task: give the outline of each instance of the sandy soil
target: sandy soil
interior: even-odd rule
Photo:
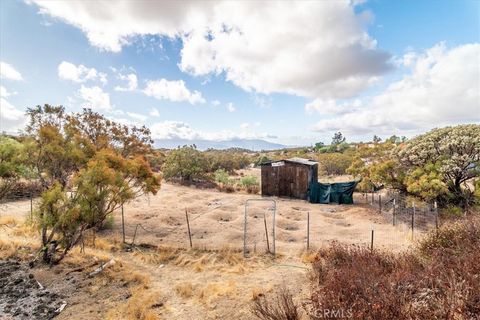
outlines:
[[[134,200],[124,207],[127,242],[132,242],[136,225],[141,225],[137,231],[135,244],[147,244],[168,248],[180,248],[173,258],[164,260],[158,258],[159,252],[144,246],[131,252],[106,250],[106,260],[113,258],[122,261],[151,279],[151,288],[162,293],[162,300],[155,312],[163,319],[251,319],[250,306],[253,297],[260,293],[267,293],[282,285],[292,288],[296,299],[300,301],[308,297],[308,262],[302,258],[306,248],[307,217],[310,213],[310,247],[313,249],[333,241],[370,246],[372,228],[375,233],[374,245],[398,251],[409,248],[413,242],[409,239],[408,227],[404,224],[394,227],[386,216],[380,215],[367,204],[343,205],[326,205],[312,204],[301,200],[269,198],[243,193],[225,193],[212,189],[201,189],[164,183],[158,195]],[[105,319],[106,309],[126,303],[125,289],[106,280],[97,280],[89,284],[80,278],[76,278],[75,290],[68,287],[60,291],[66,298],[68,305],[58,318],[62,319]],[[273,251],[273,213],[271,201],[251,201],[248,207],[247,229],[248,233],[247,242],[250,258],[242,259],[245,202],[250,199],[266,199],[276,201],[275,236],[276,259],[263,254],[267,249],[264,216],[267,223],[269,246]],[[9,215],[24,219],[30,213],[30,200],[0,205],[0,215]],[[34,272],[36,277],[47,286],[59,281],[71,281],[66,275],[66,271],[60,266],[51,270],[43,267],[40,274]],[[115,214],[114,226],[97,237],[121,240],[121,211]],[[185,214],[185,208],[189,216],[194,250],[190,250]],[[80,284],[85,288],[79,291]],[[208,251],[222,249],[220,252]],[[5,234],[5,239],[12,236]]]

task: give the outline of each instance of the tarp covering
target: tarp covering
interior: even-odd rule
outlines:
[[[330,184],[326,183],[313,182],[310,184],[309,195],[309,202],[314,203],[329,204],[327,203],[349,204],[353,204],[353,193],[358,181],[351,181],[353,182],[335,183]]]

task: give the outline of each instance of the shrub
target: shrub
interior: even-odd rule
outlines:
[[[223,169],[219,169],[215,171],[214,176],[215,181],[217,184],[218,189],[221,191],[231,192],[235,191],[235,182],[230,178],[228,172]]]
[[[257,178],[254,176],[245,176],[241,178],[240,183],[245,190],[247,190],[248,193],[258,193],[259,189],[259,184]]]
[[[296,320],[300,319],[300,307],[293,301],[293,296],[287,288],[284,286],[278,289],[274,295],[267,297],[264,295],[257,295],[254,301],[251,311],[257,318],[264,320]]]
[[[205,179],[208,171],[208,163],[204,154],[196,149],[194,145],[192,146],[184,146],[173,150],[167,155],[164,163],[162,169],[165,179],[173,179],[177,178],[186,181],[193,181],[196,179]]]
[[[326,153],[318,155],[319,168],[321,173],[325,175],[342,175],[346,173],[347,168],[349,168],[353,160],[351,156],[346,154],[340,153]]]
[[[480,252],[480,220],[476,218],[451,225],[444,226],[423,240],[416,251],[397,255],[356,246],[347,246],[336,244],[319,251],[312,265],[314,289],[307,307],[308,313],[314,316],[322,315],[325,310],[344,310],[352,319],[474,319],[480,312]]]

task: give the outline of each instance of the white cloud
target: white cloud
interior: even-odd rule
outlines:
[[[368,35],[367,28],[372,19],[370,12],[355,12],[355,2],[348,0],[326,1],[305,1],[289,2],[209,1],[115,2],[67,1],[32,1],[38,5],[41,14],[52,16],[77,27],[85,33],[91,44],[105,50],[119,52],[123,46],[134,43],[133,38],[148,35],[157,35],[181,38],[183,42],[179,66],[184,71],[194,75],[205,76],[224,74],[227,80],[246,90],[267,94],[278,92],[316,98],[350,98],[368,86],[392,67],[389,63],[390,55],[376,48],[376,41]]]
[[[234,112],[236,110],[233,103],[231,102],[229,102],[226,107],[228,108],[226,109],[230,112]]]
[[[234,139],[256,139],[275,138],[275,137],[266,133],[255,133],[249,130],[249,131],[244,130],[238,133],[228,130],[224,130],[216,132],[205,132],[193,129],[186,122],[172,121],[166,121],[162,122],[156,123],[150,126],[153,139],[178,139],[195,140],[199,139],[201,140],[222,141]]]
[[[136,120],[138,120],[142,122],[145,122],[147,120],[147,116],[137,113],[133,112],[126,112],[127,115]]]
[[[192,92],[185,86],[185,82],[182,80],[171,81],[165,79],[153,80],[147,81],[146,87],[143,92],[148,96],[154,97],[161,100],[163,99],[172,101],[176,102],[187,101],[192,104],[205,103],[205,99],[201,96],[203,95],[198,91],[194,91]]]
[[[16,70],[13,66],[5,62],[1,61],[0,62],[0,78],[8,79],[9,80],[22,81],[23,79],[21,73]]]
[[[127,75],[119,74],[119,79],[122,80],[127,81],[127,83],[126,87],[116,86],[114,89],[117,91],[132,91],[136,90],[137,86],[138,86],[138,82],[136,74],[132,73],[131,73]]]
[[[58,67],[58,77],[63,80],[69,80],[78,83],[83,83],[89,80],[93,81],[96,80],[100,81],[104,86],[107,82],[107,77],[105,73],[99,72],[94,68],[89,68],[81,64],[77,66],[76,65],[66,61],[62,61]]]
[[[339,104],[339,109],[343,115],[319,121],[313,129],[317,131],[327,132],[340,130],[347,133],[358,134],[374,133],[379,134],[389,134],[397,132],[416,134],[434,127],[463,123],[471,123],[480,122],[480,44],[468,44],[449,49],[441,43],[421,53],[407,53],[406,64],[411,70],[401,79],[392,83],[381,93],[364,99],[358,104],[358,108],[349,109],[343,106],[349,104]],[[323,110],[323,105],[314,102],[306,105],[307,110]],[[335,102],[331,102],[331,109],[335,108]]]
[[[113,108],[110,103],[110,97],[108,93],[104,92],[101,88],[97,86],[91,87],[85,87],[83,84],[78,91],[79,96],[87,103],[87,107],[94,109],[98,109],[108,111],[112,110]]]
[[[362,102],[359,98],[352,101],[342,103],[338,103],[335,99],[324,99],[318,98],[310,102],[305,105],[305,109],[309,114],[316,112],[320,114],[327,115],[340,115],[355,112],[362,106]]]
[[[218,106],[222,103],[218,100],[214,100],[210,102],[212,103],[211,104],[214,106]]]
[[[10,133],[14,133],[20,129],[23,129],[26,123],[27,119],[25,112],[21,111],[18,109],[5,99],[2,96],[0,99],[0,132],[4,131]]]
[[[1,97],[5,98],[16,94],[16,92],[9,92],[4,86],[0,86],[0,97]]]
[[[158,110],[159,109],[153,108],[151,108],[149,112],[149,115],[153,117],[159,117],[160,115],[160,114]]]

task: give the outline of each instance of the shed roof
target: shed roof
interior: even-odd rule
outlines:
[[[308,159],[296,157],[292,158],[291,158],[284,160],[286,161],[300,164],[307,165],[314,165],[318,164],[318,162]]]
[[[272,163],[288,162],[291,163],[300,164],[304,165],[311,166],[318,164],[318,162],[308,159],[296,157],[292,158],[286,159],[285,160],[271,161],[262,163],[261,166],[266,165],[272,165]]]

